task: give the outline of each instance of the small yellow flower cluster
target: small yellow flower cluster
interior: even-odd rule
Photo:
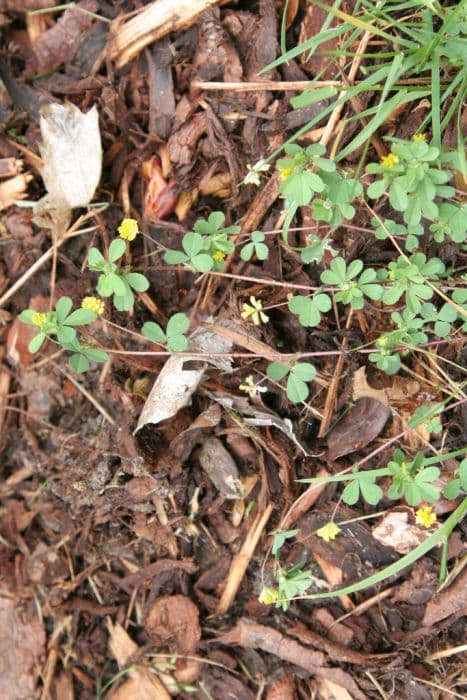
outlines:
[[[250,304],[244,303],[242,305],[242,309],[241,318],[246,320],[250,318],[254,324],[258,326],[262,323],[265,324],[269,321],[269,317],[263,312],[262,308],[262,304],[261,300],[257,300],[254,296],[250,296]]]
[[[32,314],[31,321],[34,325],[41,326],[47,322],[47,314],[43,312],[34,312],[36,313]]]
[[[412,141],[417,142],[426,142],[427,138],[426,134],[424,133],[417,133],[412,136]]]
[[[380,161],[380,164],[384,167],[392,168],[393,167],[399,163],[399,159],[398,156],[390,152],[387,156],[383,156]]]
[[[216,262],[220,262],[224,260],[226,256],[224,255],[226,254],[219,250],[216,250],[212,255],[212,259]]]
[[[341,530],[334,522],[330,521],[316,531],[316,535],[322,539],[326,542],[333,541],[336,537],[341,531]]]
[[[437,515],[432,510],[431,506],[425,506],[417,509],[416,512],[416,523],[426,528],[429,528],[437,522]]]
[[[275,603],[279,599],[279,595],[278,590],[270,587],[263,587],[263,588],[259,596],[258,600],[261,604],[268,605]]]
[[[96,317],[100,316],[104,313],[105,307],[104,301],[94,296],[88,296],[84,297],[81,303],[81,307],[88,310],[92,311]]]
[[[120,238],[129,241],[133,241],[140,232],[138,223],[135,219],[125,218],[117,229],[119,233]]]
[[[262,387],[255,384],[254,380],[252,375],[248,375],[245,379],[245,383],[238,386],[239,390],[248,394],[251,399],[255,398],[258,393],[266,392],[267,391],[266,387]]]
[[[286,166],[278,167],[277,169],[279,173],[281,180],[284,180],[291,176],[293,172],[293,167],[291,164],[290,166]]]

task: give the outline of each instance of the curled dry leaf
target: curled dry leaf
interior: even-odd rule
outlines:
[[[200,462],[202,467],[218,490],[222,494],[228,498],[238,499],[244,497],[244,489],[234,460],[218,438],[212,437],[204,443],[200,455]]]
[[[365,447],[381,432],[390,414],[390,409],[379,401],[370,397],[361,397],[331,432],[328,438],[328,457],[331,461]]]
[[[61,212],[64,218],[69,217],[69,211],[74,207],[87,206],[93,197],[101,176],[102,164],[102,150],[98,119],[98,114],[96,105],[85,114],[72,104],[50,104],[42,107],[40,121],[42,140],[40,148],[43,161],[42,176],[48,193],[34,207],[35,221],[41,225],[46,225],[41,215],[50,210]]]
[[[224,371],[229,371],[231,367],[231,361],[229,357],[216,357],[219,353],[226,354],[233,347],[231,343],[211,332],[203,329],[197,329],[190,337],[189,347],[191,351],[206,353],[202,363],[196,356],[172,356],[165,364],[152,388],[144,406],[134,433],[135,434],[148,423],[156,424],[177,414],[179,410],[190,404],[191,398],[199,384],[209,363]],[[192,368],[195,362],[197,367]]]

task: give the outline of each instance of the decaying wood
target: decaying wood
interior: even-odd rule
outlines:
[[[313,675],[326,678],[347,689],[356,700],[366,700],[366,696],[362,693],[352,678],[342,670],[324,667],[325,655],[321,652],[308,649],[275,629],[252,622],[248,619],[242,618],[232,630],[217,637],[217,641],[223,643],[237,645],[247,648],[258,649],[274,655],[283,660],[304,668]]]
[[[120,16],[111,25],[111,39],[108,46],[108,54],[110,59],[115,61],[117,68],[121,68],[138,55],[146,46],[172,32],[183,30],[191,26],[201,14],[214,5],[224,4],[224,0],[157,0],[136,15],[124,22]]]

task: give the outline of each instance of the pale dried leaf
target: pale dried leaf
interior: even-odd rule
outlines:
[[[85,114],[72,104],[50,104],[42,107],[40,122],[42,141],[40,148],[43,161],[42,175],[48,194],[35,205],[34,213],[38,216],[49,209],[66,212],[75,207],[87,206],[93,197],[101,176],[102,164],[102,150],[98,119],[98,114],[96,105]]]
[[[406,554],[423,542],[429,534],[427,531],[415,525],[409,524],[409,516],[407,512],[403,511],[394,511],[386,514],[377,526],[374,527],[372,531],[373,537],[383,545],[391,547],[401,554]]]
[[[189,346],[191,351],[205,353],[201,361],[195,356],[171,356],[159,374],[142,410],[134,435],[147,423],[156,424],[177,414],[180,409],[190,404],[192,395],[196,390],[209,363],[224,371],[231,371],[231,361],[229,357],[218,357],[218,353],[228,353],[232,346],[230,342],[207,330],[199,328],[190,336]],[[193,370],[191,366],[195,361],[198,366]]]
[[[308,454],[305,448],[294,434],[291,421],[288,419],[282,419],[274,413],[268,411],[265,407],[260,409],[255,406],[251,405],[246,397],[240,397],[229,394],[222,394],[214,392],[206,392],[208,396],[225,408],[234,410],[242,415],[245,425],[253,427],[266,427],[274,426],[282,432],[307,456]]]
[[[375,389],[369,385],[366,376],[366,368],[363,366],[354,372],[353,379],[353,400],[356,401],[360,398],[365,397],[371,397],[377,400],[384,405],[388,405],[388,399],[386,389]]]

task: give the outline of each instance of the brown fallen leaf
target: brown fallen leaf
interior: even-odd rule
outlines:
[[[226,497],[234,499],[243,498],[244,494],[242,485],[237,467],[233,459],[220,440],[216,437],[212,437],[203,444],[199,457],[200,463],[202,467],[219,492]]]
[[[189,655],[195,652],[201,636],[201,629],[199,623],[199,612],[197,607],[188,597],[181,595],[165,595],[156,599],[152,605],[144,621],[144,626],[147,633],[157,646],[166,647],[183,655]]]
[[[379,401],[370,397],[361,397],[352,407],[330,433],[328,439],[328,459],[333,461],[345,455],[363,448],[378,436],[390,416],[390,409]]]
[[[266,700],[295,700],[296,696],[296,687],[294,677],[290,674],[281,677],[271,683],[267,690]]]
[[[467,614],[467,569],[465,569],[452,584],[430,600],[427,604],[422,622],[423,626],[429,627],[446,618],[454,612]]]

